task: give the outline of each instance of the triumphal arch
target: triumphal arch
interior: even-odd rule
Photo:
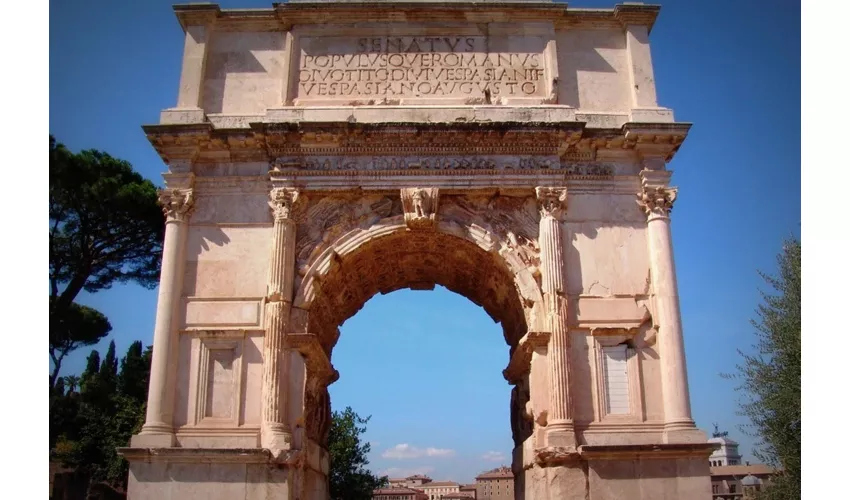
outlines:
[[[677,195],[668,166],[690,129],[657,102],[648,38],[660,8],[631,2],[606,9],[582,9],[545,1],[291,2],[263,9],[225,10],[212,3],[174,7],[185,37],[177,106],[162,111],[160,123],[143,129],[168,167],[161,199],[167,217],[146,423],[122,454],[130,461],[129,499],[210,498],[327,500],[329,387],[339,376],[331,361],[340,326],[374,295],[404,288],[431,289],[438,283],[482,306],[505,330],[505,378],[513,387],[510,403],[517,499],[710,498],[707,459],[712,449],[692,421],[669,218]]]

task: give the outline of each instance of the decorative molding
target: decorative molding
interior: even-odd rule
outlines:
[[[646,444],[624,445],[583,445],[579,447],[581,458],[589,460],[631,460],[683,458],[702,458],[706,460],[716,448],[716,443],[676,444]]]
[[[547,346],[551,336],[551,332],[545,332],[531,331],[522,337],[512,355],[508,365],[503,371],[504,378],[511,384],[517,384],[522,377],[530,371],[530,366],[533,353],[535,349]]]
[[[124,447],[116,449],[119,454],[131,462],[149,462],[190,463],[195,464],[199,463],[252,464],[274,463],[274,457],[269,450],[258,448],[136,448]]]
[[[404,212],[404,220],[409,229],[434,229],[439,202],[439,188],[405,188],[401,190],[401,199]]]
[[[306,333],[291,333],[286,336],[287,347],[292,349],[303,355],[307,364],[308,377],[312,378],[317,381],[318,385],[322,385],[327,386],[339,379],[339,372],[334,368],[322,347],[317,335]]]
[[[173,220],[180,222],[186,221],[189,217],[193,208],[194,202],[192,189],[185,189],[172,188],[160,190],[158,194],[158,201],[162,208],[164,214],[169,221]]]
[[[580,460],[581,454],[578,449],[571,447],[561,447],[551,446],[549,447],[538,448],[534,450],[534,462],[541,466],[549,466],[560,465]]]

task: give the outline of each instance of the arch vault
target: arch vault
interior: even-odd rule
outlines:
[[[609,9],[576,9],[550,2],[291,2],[263,10],[223,10],[211,3],[174,6],[186,36],[177,107],[162,111],[160,123],[143,128],[168,167],[161,196],[166,222],[146,423],[122,454],[130,461],[129,499],[184,497],[327,500],[329,387],[339,376],[331,361],[340,326],[374,295],[403,288],[430,289],[439,284],[478,303],[502,326],[509,353],[503,375],[513,387],[510,404],[516,499],[710,498],[707,458],[713,449],[692,421],[669,219],[677,193],[667,167],[691,127],[657,104],[647,36],[659,11],[657,6],[625,4]]]

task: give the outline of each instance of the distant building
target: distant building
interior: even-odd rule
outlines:
[[[446,495],[454,493],[459,493],[460,489],[460,484],[452,481],[432,481],[417,487],[420,489],[428,496],[429,500],[442,500]]]
[[[424,484],[432,482],[431,478],[425,475],[421,475],[417,474],[417,475],[410,476],[405,479],[405,485],[408,487],[413,487],[420,486]]]
[[[392,487],[378,489],[373,491],[372,500],[428,500],[428,496],[420,490],[412,488],[390,486]]]
[[[763,464],[746,465],[710,466],[712,500],[748,500],[754,497],[765,485],[769,484],[771,476],[776,473],[774,469]]]
[[[459,492],[455,493],[448,493],[441,498],[444,500],[467,500],[474,499],[475,497],[473,492]]]
[[[483,473],[476,477],[476,496],[477,500],[514,500],[514,476],[510,467],[503,466]]]
[[[466,493],[471,494],[471,495],[473,499],[477,499],[477,492],[476,485],[474,484],[469,484],[465,485],[461,485],[459,489],[459,493]]]
[[[715,443],[720,445],[720,448],[715,451],[709,458],[710,464],[713,467],[741,465],[741,456],[738,451],[739,444],[735,441],[724,436],[717,436],[708,439],[708,443]]]

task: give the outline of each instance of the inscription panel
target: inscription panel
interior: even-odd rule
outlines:
[[[551,94],[552,87],[546,64],[546,40],[539,36],[436,36],[304,37],[299,38],[300,53],[295,80],[297,101],[318,101],[353,102],[363,104],[392,104],[406,102],[459,102],[468,104],[505,102],[532,99],[543,101]]]

